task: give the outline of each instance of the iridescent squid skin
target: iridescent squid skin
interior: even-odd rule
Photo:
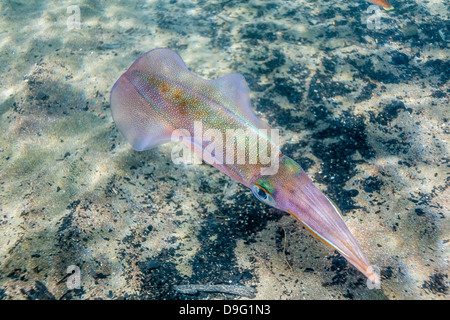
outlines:
[[[315,186],[301,167],[294,160],[280,153],[276,135],[269,134],[270,127],[256,116],[251,107],[249,90],[243,76],[239,74],[232,74],[213,80],[202,79],[188,70],[183,61],[175,52],[169,49],[154,49],[141,56],[132,65],[116,82],[111,92],[111,107],[113,118],[119,130],[137,151],[147,150],[166,142],[173,140],[173,133],[182,132],[186,134],[177,136],[182,143],[226,175],[250,188],[257,199],[269,205],[291,214],[319,239],[339,252],[353,265],[374,283],[379,282],[379,276],[374,271],[357,242],[346,225],[337,206]],[[256,140],[247,139],[245,144],[233,143],[245,133],[246,137],[256,137]],[[225,148],[211,150],[212,140]],[[234,137],[229,135],[230,132],[240,132]],[[250,161],[251,154],[256,157],[256,161]],[[208,132],[213,132],[214,139]],[[201,123],[201,131],[197,130]]]

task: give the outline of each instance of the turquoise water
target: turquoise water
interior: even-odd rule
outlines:
[[[0,246],[0,299],[258,299],[448,299],[449,223],[448,161],[449,157],[449,1],[391,1],[394,11],[385,11],[365,1],[148,1],[81,1],[72,5],[64,1],[3,1],[0,5]],[[176,165],[171,162],[172,143],[144,152],[133,151],[114,125],[110,110],[110,90],[118,78],[143,53],[162,46],[177,51],[192,72],[210,80],[235,72],[243,74],[250,88],[253,110],[281,132],[282,152],[299,162],[314,182],[341,207],[345,221],[374,267],[381,273],[381,288],[369,288],[364,277],[333,249],[320,242],[290,216],[257,201],[249,190],[207,164]],[[246,286],[254,295],[199,291],[193,295],[180,292],[178,285],[202,285]]]

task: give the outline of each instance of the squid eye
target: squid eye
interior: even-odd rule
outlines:
[[[262,202],[268,205],[275,207],[276,205],[276,203],[273,197],[268,193],[257,185],[253,185],[251,188],[252,191],[255,197]]]

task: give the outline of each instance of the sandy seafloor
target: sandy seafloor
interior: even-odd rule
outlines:
[[[449,1],[391,1],[396,10],[381,13],[380,29],[370,30],[367,26],[369,2],[328,0],[264,1],[175,1],[79,1],[81,29],[68,30],[68,1],[1,1],[0,15],[0,299],[249,299],[241,296],[214,292],[185,295],[174,289],[181,284],[214,284],[241,285],[256,289],[255,299],[449,299],[449,290],[449,103],[450,47]],[[283,139],[282,151],[299,162],[312,178],[342,209],[346,222],[374,266],[381,271],[381,289],[368,289],[364,276],[347,263],[344,258],[312,236],[293,217],[258,202],[248,190],[209,165],[174,165],[171,160],[171,143],[140,154],[132,149],[113,124],[109,104],[111,86],[139,55],[156,47],[170,47],[180,54],[192,72],[211,80],[238,71],[249,83],[254,110],[280,132]],[[81,288],[70,290],[66,284],[66,269],[73,264],[81,269]]]

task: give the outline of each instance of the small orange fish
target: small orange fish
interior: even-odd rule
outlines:
[[[372,3],[376,4],[384,8],[384,9],[390,11],[388,10],[393,10],[394,8],[393,6],[386,1],[384,0],[366,0]]]

